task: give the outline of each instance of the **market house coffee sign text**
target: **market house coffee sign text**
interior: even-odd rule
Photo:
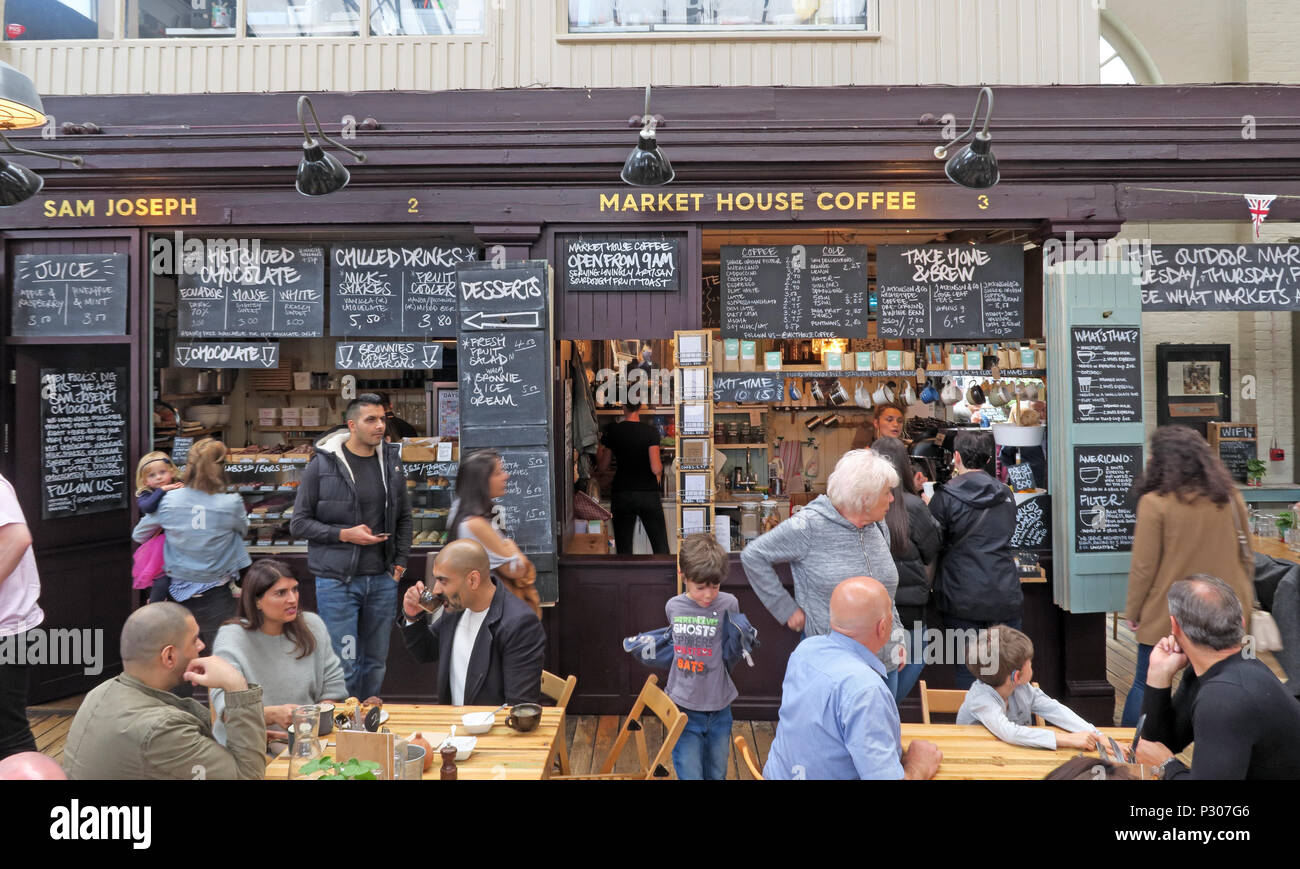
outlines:
[[[917,191],[883,190],[842,190],[838,191],[727,191],[699,192],[616,192],[599,194],[599,210],[604,213],[709,213],[810,212],[814,213],[849,212],[909,212],[917,210]]]

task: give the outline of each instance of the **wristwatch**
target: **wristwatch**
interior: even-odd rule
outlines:
[[[1153,769],[1153,779],[1158,780],[1163,780],[1166,772],[1170,765],[1176,763],[1182,765],[1176,756],[1171,756]]]

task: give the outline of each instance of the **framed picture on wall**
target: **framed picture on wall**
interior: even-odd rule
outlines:
[[[436,416],[436,424],[434,428],[434,434],[441,437],[459,437],[459,393],[456,383],[439,383],[434,385],[435,393],[434,411]]]
[[[1231,401],[1231,346],[1226,344],[1204,345],[1178,344],[1159,344],[1156,349],[1157,425],[1180,424],[1196,429],[1203,435],[1207,435],[1207,422],[1233,420]]]

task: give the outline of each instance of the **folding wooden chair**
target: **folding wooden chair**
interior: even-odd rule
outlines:
[[[736,735],[733,741],[735,745],[740,752],[743,760],[750,773],[755,780],[764,780],[761,769],[757,766],[756,759],[754,758],[744,737],[740,735]]]
[[[923,724],[931,724],[931,712],[950,714],[957,714],[966,696],[966,691],[949,689],[928,689],[925,680],[920,680],[919,685],[922,708]]]
[[[574,674],[565,679],[543,670],[541,676],[541,694],[554,701],[557,708],[564,712],[571,697],[575,690],[577,680]],[[569,775],[570,769],[565,732],[565,715],[561,714],[560,729],[556,759],[559,765],[561,775]]]
[[[686,725],[687,717],[657,685],[657,677],[652,673],[647,679],[600,770],[598,774],[557,776],[551,780],[647,780],[671,778],[669,763],[672,750]],[[662,721],[665,731],[663,743],[653,758],[649,758],[641,717],[647,710]],[[622,751],[634,733],[640,768],[636,773],[622,774],[612,772]]]

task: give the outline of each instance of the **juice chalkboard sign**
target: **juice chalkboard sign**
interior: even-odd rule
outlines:
[[[799,245],[791,246],[722,246],[721,251],[721,329],[724,337],[750,339],[767,338],[866,337],[868,325],[867,250],[865,246],[831,246]]]
[[[1016,508],[1016,522],[1012,537],[1011,545],[1016,549],[1040,552],[1050,552],[1052,548],[1051,541],[1051,497],[1046,493],[1020,500]]]
[[[389,341],[373,341],[369,342],[341,342],[335,346],[335,367],[342,370],[357,369],[371,370],[378,369],[437,369],[442,367],[442,344],[436,343]]]
[[[564,291],[612,291],[627,292],[678,291],[681,287],[679,240],[675,238],[654,238],[638,236],[594,239],[570,238],[563,243],[561,280]]]
[[[477,249],[469,246],[375,245],[347,244],[330,247],[330,332],[335,336],[430,337],[454,337],[456,333],[456,270],[458,265],[477,259]]]
[[[504,529],[525,553],[554,552],[553,502],[551,464],[548,450],[543,447],[530,448],[499,448],[505,469],[509,476],[505,496],[498,500],[499,513]]]
[[[1075,533],[1075,552],[1131,552],[1136,522],[1137,499],[1133,488],[1134,482],[1142,470],[1142,445],[1076,445],[1074,449]]]
[[[126,508],[128,504],[127,455],[128,378],[127,368],[60,369],[41,369],[41,465],[42,519],[61,518]]]
[[[877,250],[878,335],[883,338],[994,339],[1024,337],[1024,250],[1018,245],[928,245],[910,246],[882,245]]]
[[[1130,250],[1129,257],[1140,265],[1141,304],[1144,311],[1300,311],[1300,244],[1211,245],[1153,245]]]
[[[1073,404],[1073,422],[1078,423],[1125,423],[1142,421],[1141,331],[1139,327],[1073,326],[1071,330],[1072,342],[1071,353]]]
[[[179,334],[183,337],[320,337],[324,332],[324,249],[318,246],[260,244],[226,248],[210,248],[198,268],[185,268],[178,277]]]
[[[713,398],[714,402],[763,403],[774,403],[781,401],[784,384],[782,376],[778,374],[752,373],[740,374],[721,374],[715,373],[713,379]]]
[[[20,255],[15,257],[12,302],[12,335],[19,336],[126,335],[128,262],[127,254],[64,254],[60,255]]]

